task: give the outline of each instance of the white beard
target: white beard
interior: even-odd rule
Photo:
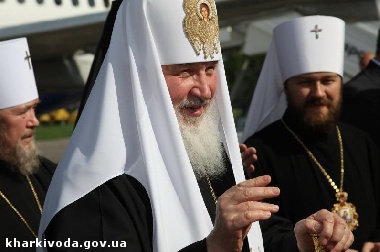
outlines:
[[[194,172],[197,178],[199,179],[207,176],[211,178],[220,176],[225,173],[225,169],[223,157],[223,150],[220,131],[219,128],[219,113],[215,101],[212,100],[208,108],[201,117],[195,118],[184,118],[179,112],[179,108],[181,104],[175,108],[180,127],[182,137]]]

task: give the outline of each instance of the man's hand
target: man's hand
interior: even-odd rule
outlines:
[[[243,245],[243,241],[250,229],[251,225],[254,221],[268,219],[272,213],[277,212],[279,208],[277,205],[261,202],[260,201],[266,198],[271,198],[276,197],[281,193],[278,187],[265,187],[270,183],[271,179],[269,175],[265,175],[239,183],[239,184],[232,187],[219,197],[216,209],[216,216],[213,230],[207,238],[207,251],[210,252],[216,251],[220,252],[227,251],[241,251]]]
[[[354,237],[347,224],[341,217],[336,214],[323,209],[305,219],[301,220],[296,223],[294,231],[297,241],[297,246],[301,252],[314,252],[314,244],[312,238],[309,234],[315,234],[319,235],[319,244],[324,246],[329,251],[346,251],[351,245],[354,240]]]
[[[248,147],[244,144],[239,144],[243,167],[245,171],[247,174],[251,174],[254,170],[254,166],[253,164],[257,159],[256,149],[253,147]]]
[[[365,242],[361,251],[362,252],[380,252],[380,242]]]

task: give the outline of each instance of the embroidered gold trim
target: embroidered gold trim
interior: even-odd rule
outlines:
[[[209,56],[212,59],[219,51],[219,38],[218,15],[217,17],[215,2],[212,0],[184,0],[183,6],[185,13],[185,17],[183,21],[183,25],[185,33],[196,53],[198,56],[203,50],[204,57],[206,60]]]

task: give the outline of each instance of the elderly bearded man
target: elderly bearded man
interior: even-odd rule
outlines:
[[[34,139],[35,130],[39,126],[39,122],[35,115],[35,109],[39,102],[38,94],[31,63],[29,50],[26,38],[22,38],[0,42],[0,168],[0,208],[1,218],[0,251],[35,251],[35,247],[30,244],[26,247],[13,249],[7,247],[7,241],[17,241],[21,243],[36,240],[42,209],[42,205],[55,168],[56,164],[38,154]]]
[[[171,1],[167,0],[125,0],[119,5],[109,46],[71,140],[50,187],[40,228],[40,237],[53,241],[71,240],[86,241],[108,241],[107,251],[210,251],[264,251],[258,220],[268,219],[278,209],[276,205],[259,202],[263,199],[278,196],[279,190],[275,187],[267,187],[271,177],[265,176],[244,182],[241,160],[220,50],[217,17],[214,1],[200,0]],[[327,211],[322,211],[299,223],[297,230],[301,252],[314,247],[309,233],[317,233],[332,248],[345,249],[351,244],[353,237],[341,218]],[[209,21],[204,23],[198,15],[202,1],[207,1],[210,10]],[[112,247],[116,241],[124,247]],[[204,25],[208,26],[206,30],[197,29]],[[60,248],[67,251],[71,248]]]

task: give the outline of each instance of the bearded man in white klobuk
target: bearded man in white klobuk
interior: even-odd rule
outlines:
[[[264,251],[258,220],[269,218],[278,208],[274,205],[257,201],[280,194],[278,188],[266,187],[270,181],[269,175],[245,182],[241,157],[230,104],[218,37],[217,14],[214,1],[208,1],[210,8],[210,19],[207,23],[214,26],[210,33],[200,39],[197,22],[204,22],[197,16],[199,5],[195,0],[178,1],[160,0],[124,0],[118,8],[108,49],[95,82],[66,151],[52,182],[44,208],[44,213],[40,228],[40,238],[56,241],[68,239],[80,241],[108,241],[107,251],[114,246],[122,246],[127,251],[247,251]]]

